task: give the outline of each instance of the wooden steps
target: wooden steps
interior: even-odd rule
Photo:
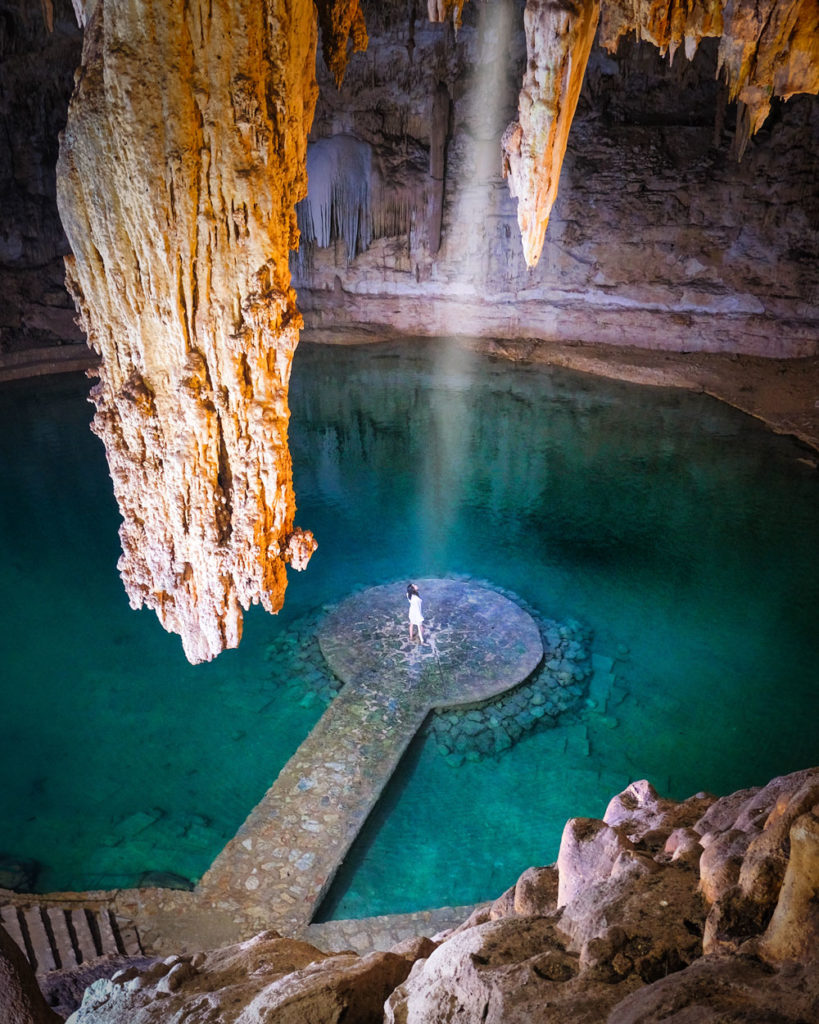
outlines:
[[[103,955],[116,954],[140,956],[142,951],[136,929],[131,921],[117,916],[107,907],[85,907],[29,904],[19,905],[0,905],[0,923],[26,956],[37,974],[44,974],[55,970],[74,967]]]

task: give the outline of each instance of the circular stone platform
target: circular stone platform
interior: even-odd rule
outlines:
[[[391,691],[398,684],[411,690],[410,702],[422,702],[431,709],[486,701],[521,683],[536,669],[544,654],[539,628],[531,616],[511,600],[487,588],[472,583],[448,579],[416,579],[423,602],[425,644],[409,640],[406,582],[371,588],[347,598],[326,617],[319,630],[318,639],[323,654],[333,672],[346,684],[379,688],[389,680]]]

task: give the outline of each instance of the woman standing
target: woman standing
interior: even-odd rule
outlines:
[[[409,604],[409,637],[411,641],[414,637],[414,627],[417,626],[420,643],[424,644],[423,631],[422,626],[424,619],[422,611],[422,600],[420,596],[419,590],[416,584],[410,583],[407,588],[407,597]]]

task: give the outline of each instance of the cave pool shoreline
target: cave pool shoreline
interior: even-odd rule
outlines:
[[[673,388],[705,394],[765,423],[773,433],[789,435],[814,452],[806,452],[806,460],[819,469],[814,453],[819,453],[819,357],[769,358],[731,352],[696,351],[694,339],[691,352],[578,342],[572,343],[535,338],[505,338],[456,336],[447,340],[492,357],[515,363],[531,363],[554,366],[644,386]],[[100,359],[91,349],[74,343],[61,346],[0,353],[0,383],[65,372],[92,372]],[[352,346],[414,340],[430,345],[445,339],[422,335],[415,337],[388,327],[360,324],[355,326],[330,328],[308,327],[302,330],[299,344]]]

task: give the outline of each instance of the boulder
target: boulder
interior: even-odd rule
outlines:
[[[74,967],[66,967],[49,973],[40,979],[40,988],[47,1002],[61,1017],[66,1018],[81,1006],[85,990],[92,983],[102,978],[111,978],[115,974],[129,968],[145,969],[155,962],[156,957],[131,957],[118,954],[113,954],[92,959]]]
[[[397,943],[388,951],[396,955],[402,956],[413,963],[417,960],[426,958],[433,952],[436,947],[437,943],[431,939],[425,936],[414,936]]]
[[[635,849],[632,843],[620,832],[599,820],[586,818],[575,818],[568,821],[563,831],[557,862],[559,877],[557,904],[560,908],[572,902],[576,895],[610,878],[616,869],[620,874],[629,862],[633,862]]]
[[[699,864],[702,851],[700,843],[700,836],[691,828],[676,828],[670,833],[665,842],[663,852],[670,857],[672,861],[680,861],[693,866]]]
[[[819,837],[819,815],[808,813],[796,819],[789,831],[790,852],[784,879],[775,911],[768,927],[758,944],[759,951],[767,960],[779,963],[789,960],[812,964],[815,972],[819,958]]]
[[[47,1004],[39,988],[33,971],[25,957],[6,931],[0,925],[0,1019],[5,1024],[61,1024],[61,1019]]]
[[[664,830],[669,833],[676,828],[693,826],[717,798],[705,793],[699,793],[682,802],[661,798],[653,786],[646,780],[639,780],[631,783],[626,789],[611,800],[603,817],[606,823],[621,830],[633,843],[642,840],[650,833]]]
[[[86,991],[80,1008],[69,1018],[72,1024],[186,1024],[198,1021],[229,1020],[238,1024],[256,1024],[275,1019],[276,1024],[331,1024],[343,1020],[348,1024],[380,1024],[383,1004],[389,994],[408,976],[412,962],[405,956],[392,953],[373,953],[361,958],[354,953],[326,954],[304,942],[281,938],[273,931],[224,949],[190,956],[171,956],[144,969],[130,968],[109,978],[96,981]]]
[[[707,957],[699,960],[684,970],[671,975],[626,996],[605,1019],[607,1024],[686,1024],[803,1024],[816,1018],[816,1009],[819,998],[819,973],[794,962],[776,970],[754,959],[737,957]]]
[[[694,830],[702,837],[703,846],[707,845],[711,837],[717,835],[735,826],[737,819],[742,808],[760,792],[760,788],[750,788],[737,791],[731,794],[716,800],[693,826]]]
[[[512,887],[507,890],[493,902],[490,908],[489,916],[490,920],[495,920],[515,915],[515,887]]]
[[[737,886],[723,893],[712,906],[708,912],[703,933],[703,954],[708,955],[733,953],[740,949],[744,943],[761,934],[766,927],[771,915],[771,908],[763,906],[744,896],[740,888]]]
[[[748,847],[749,839],[748,834],[737,829],[730,829],[721,835],[714,837],[702,853],[699,862],[701,892],[709,904],[713,904],[726,892],[737,884],[745,853]]]
[[[416,964],[408,979],[389,997],[385,1009],[385,1024],[429,1024],[433,1022],[478,1021],[489,1024],[563,1024],[570,1019],[574,1024],[598,1024],[617,1000],[635,984],[626,980],[621,986],[578,980],[579,958],[566,951],[547,918],[499,919],[467,930],[445,942],[426,960]]]
[[[591,955],[598,963],[603,953],[590,944],[596,939],[611,940],[610,929],[615,926],[625,935],[625,941],[615,973],[621,976],[633,970],[645,983],[682,967],[701,955],[706,907],[696,889],[696,877],[690,869],[677,865],[669,865],[647,874],[613,877],[580,893],[563,911],[556,924],[568,950],[581,952],[581,961]]]
[[[760,834],[750,841],[742,864],[738,880],[744,894],[760,903],[770,903],[776,901],[787,868],[791,826],[799,817],[815,808],[819,809],[819,777],[811,777],[795,791],[785,791],[780,793],[768,815]]]
[[[514,912],[521,916],[545,916],[554,913],[556,909],[559,877],[558,872],[554,866],[548,867],[530,867],[519,878],[514,888]]]

